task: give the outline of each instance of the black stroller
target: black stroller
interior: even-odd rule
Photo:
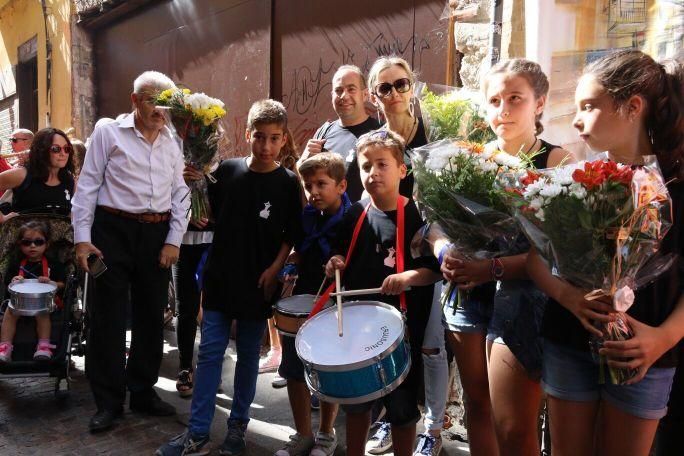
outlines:
[[[51,325],[51,342],[56,348],[50,361],[33,361],[33,355],[37,340],[35,318],[20,318],[17,323],[12,362],[0,363],[0,379],[11,377],[55,377],[55,396],[66,397],[70,388],[70,380],[69,373],[72,354],[82,355],[85,336],[84,308],[82,302],[83,297],[74,259],[73,232],[70,218],[64,215],[33,213],[17,216],[8,220],[0,226],[0,279],[2,283],[0,294],[2,305],[0,309],[3,317],[9,301],[8,293],[4,285],[7,274],[13,274],[8,268],[14,250],[19,228],[28,221],[39,220],[49,225],[50,229],[49,247],[46,255],[65,265],[66,273],[65,287],[62,297],[63,307],[50,313]]]

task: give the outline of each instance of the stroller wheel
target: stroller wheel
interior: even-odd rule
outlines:
[[[67,378],[57,378],[55,382],[55,387],[54,392],[55,398],[59,400],[63,400],[68,398],[70,393],[70,380]]]

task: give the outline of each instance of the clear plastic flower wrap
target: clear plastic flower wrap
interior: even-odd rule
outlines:
[[[467,259],[482,259],[510,255],[518,250],[518,242],[521,232],[517,222],[509,211],[501,190],[496,184],[498,174],[504,172],[520,172],[529,165],[529,160],[519,158],[498,150],[488,151],[482,144],[448,140],[441,140],[416,149],[412,158],[414,178],[416,183],[415,200],[429,222],[438,224],[438,228],[453,246],[454,251]]]
[[[537,171],[528,170],[525,174],[503,173],[499,175],[499,185],[506,189],[507,200],[527,237],[555,275],[578,287],[587,291],[586,299],[595,299],[600,296],[611,297],[617,317],[616,321],[601,326],[604,338],[592,340],[592,351],[601,362],[603,378],[605,363],[597,353],[604,340],[627,340],[633,335],[623,315],[633,303],[635,290],[650,282],[670,267],[674,258],[669,255],[657,255],[660,244],[672,223],[671,200],[661,173],[654,156],[645,157],[643,166],[633,167],[615,163],[604,156],[596,159]],[[634,376],[635,372],[609,368],[610,380],[617,385]]]
[[[447,139],[470,141],[482,143],[493,141],[496,137],[486,121],[483,109],[484,105],[481,94],[474,92],[449,86],[422,82],[417,82],[415,90],[416,96],[419,101],[420,111],[426,131],[428,142],[432,142]]]

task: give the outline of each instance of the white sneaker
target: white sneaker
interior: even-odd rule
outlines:
[[[334,428],[331,434],[318,431],[315,437],[315,443],[313,448],[310,453],[310,456],[329,456],[333,455],[337,446],[337,439],[336,434]]]
[[[298,433],[290,436],[290,440],[280,449],[274,453],[274,456],[307,456],[314,444],[314,439],[311,437],[305,437]]]
[[[277,374],[276,374],[271,383],[273,388],[277,388],[275,389],[282,388],[286,386],[287,386],[287,379],[284,378]]]
[[[273,372],[277,370],[280,364],[282,354],[281,350],[269,350],[265,357],[260,360],[259,367],[259,373]]]
[[[373,436],[368,441],[366,445],[366,452],[374,455],[383,453],[389,450],[392,446],[391,425],[387,422],[383,422],[378,428]]]
[[[442,446],[442,440],[441,436],[437,438],[426,432],[426,433],[418,435],[418,441],[413,456],[437,456],[441,452]]]

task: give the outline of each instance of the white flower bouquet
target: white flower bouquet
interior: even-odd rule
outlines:
[[[156,105],[169,111],[172,123],[178,135],[183,141],[183,151],[186,164],[192,166],[208,176],[218,161],[218,148],[220,137],[219,119],[226,115],[224,104],[221,100],[210,97],[203,93],[192,93],[189,89],[174,88],[161,91],[156,98]],[[209,203],[207,189],[207,181],[201,179],[190,184],[191,193],[190,220],[196,222],[203,219],[212,220],[212,215]]]

